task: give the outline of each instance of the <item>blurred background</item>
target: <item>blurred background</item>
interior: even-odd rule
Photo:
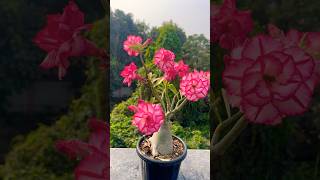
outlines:
[[[225,154],[220,162],[211,162],[211,164],[215,163],[219,163],[219,173],[217,177],[224,180],[285,180],[316,180],[320,179],[320,169],[319,165],[320,157],[320,93],[319,88],[315,91],[313,100],[310,106],[309,111],[298,117],[289,117],[284,120],[282,124],[276,126],[250,125],[243,131],[241,135]],[[244,10],[251,10],[255,25],[255,32],[267,32],[267,23],[273,23],[285,32],[292,28],[301,31],[320,31],[320,1],[314,0],[308,0],[304,1],[296,0],[237,0],[237,8]],[[223,69],[223,56],[226,52],[216,46],[211,46],[212,57],[211,66],[216,77],[221,77],[221,73]],[[213,88],[218,91],[221,87],[221,79],[217,78]],[[212,118],[212,128],[216,127],[217,122]],[[211,1],[211,3],[223,3],[220,1]]]
[[[86,139],[89,133],[87,129],[87,118],[96,114],[97,104],[97,99],[101,98],[96,93],[99,80],[102,76],[99,72],[99,63],[96,59],[82,58],[71,59],[72,64],[63,80],[58,80],[56,69],[44,70],[38,66],[44,60],[46,53],[39,49],[32,41],[37,32],[41,30],[46,24],[46,15],[62,13],[63,7],[68,4],[68,0],[0,0],[0,27],[1,31],[0,46],[0,76],[1,80],[0,87],[0,179],[29,180],[42,179],[73,179],[73,170],[77,162],[67,159],[64,155],[57,152],[55,148],[55,141],[59,139]],[[108,17],[104,17],[105,13],[100,1],[75,0],[85,15],[85,23],[94,23],[94,28],[85,35],[100,47],[106,47],[108,43],[107,34]]]
[[[147,89],[142,86],[138,89],[134,82],[130,88],[124,85],[120,76],[122,69],[131,62],[135,62],[138,67],[142,67],[138,58],[130,57],[123,49],[123,43],[126,39],[128,35],[138,35],[142,37],[143,41],[148,38],[152,38],[153,42],[147,49],[144,58],[147,64],[152,64],[154,52],[161,47],[168,49],[174,52],[176,56],[176,61],[183,59],[186,64],[190,65],[190,69],[209,70],[210,54],[210,46],[209,42],[210,30],[210,2],[206,0],[179,0],[175,1],[165,0],[161,1],[153,0],[137,0],[133,2],[129,0],[117,1],[119,0],[111,0],[110,4],[111,8],[110,23],[110,51],[111,55],[110,70],[110,104],[111,108],[110,123],[110,139],[111,147],[127,147],[134,148],[139,137],[141,136],[135,127],[131,125],[132,114],[127,107],[136,103],[139,96],[148,97],[149,93]],[[177,116],[174,120],[172,130],[174,134],[182,138],[187,144],[189,148],[198,148],[205,149],[209,148],[209,129],[210,127],[208,98],[194,103],[188,103],[182,111]],[[159,73],[157,69],[152,69]]]

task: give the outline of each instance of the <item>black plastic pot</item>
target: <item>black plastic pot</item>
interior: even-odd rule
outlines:
[[[184,149],[184,151],[182,155],[177,158],[173,160],[168,161],[164,161],[153,159],[153,158],[143,154],[140,149],[139,146],[143,139],[144,140],[145,136],[143,136],[143,137],[139,139],[136,149],[137,153],[141,160],[142,180],[177,180],[181,163],[185,158],[187,154],[187,147],[184,141],[182,141],[179,137],[175,136],[173,136],[183,143]]]

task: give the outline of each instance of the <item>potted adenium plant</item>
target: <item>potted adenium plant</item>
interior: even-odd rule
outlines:
[[[147,66],[143,56],[144,51],[152,41],[148,38],[143,44],[140,36],[129,35],[124,43],[123,47],[129,56],[139,56],[143,67],[143,73],[139,74],[137,66],[132,62],[124,68],[120,75],[124,78],[123,82],[129,86],[131,85],[133,80],[139,80],[138,86],[147,86],[150,90],[153,97],[148,100],[144,100],[140,97],[136,105],[132,105],[127,108],[134,113],[132,120],[132,125],[136,126],[143,135],[138,142],[136,149],[138,154],[141,159],[142,175],[142,179],[169,179],[177,179],[181,162],[183,161],[187,153],[187,145],[178,137],[173,135],[170,129],[171,125],[171,121],[176,113],[180,111],[188,102],[194,102],[207,96],[210,84],[210,73],[196,70],[190,72],[188,65],[184,64],[184,61],[175,62],[175,54],[169,50],[161,48],[156,51],[153,60],[153,65],[157,68],[151,68]],[[163,75],[157,75],[156,70],[159,69]],[[176,85],[179,81],[179,86],[177,89]]]

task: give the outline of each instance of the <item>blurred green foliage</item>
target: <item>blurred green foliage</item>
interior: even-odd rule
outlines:
[[[66,156],[55,149],[55,143],[57,140],[68,139],[81,139],[85,141],[87,140],[89,133],[87,125],[87,118],[98,115],[99,105],[96,100],[101,98],[97,92],[98,84],[102,75],[99,70],[100,61],[92,58],[88,61],[86,73],[87,79],[81,91],[82,95],[79,99],[74,99],[70,106],[69,112],[61,117],[51,126],[43,125],[39,125],[38,129],[25,136],[17,136],[13,141],[11,151],[6,155],[5,164],[0,166],[0,179],[7,180],[69,180],[73,179],[73,171],[79,161],[69,160]],[[106,18],[95,23],[94,27],[89,34],[89,38],[95,42],[100,47],[106,47],[107,42],[108,42],[105,23],[107,23]]]
[[[53,110],[44,106],[42,112],[28,110],[34,108],[33,106],[23,106],[21,109],[15,110],[21,104],[26,103],[37,104],[30,100],[18,99],[31,89],[37,84],[42,82],[50,84],[55,83],[59,85],[64,84],[69,84],[70,96],[66,94],[61,95],[71,97],[80,97],[80,89],[86,79],[84,71],[86,59],[81,57],[71,61],[72,66],[63,80],[59,81],[57,77],[57,67],[46,71],[38,66],[44,60],[46,53],[35,45],[32,41],[36,34],[46,25],[46,14],[53,14],[62,13],[63,7],[67,4],[69,0],[0,0],[0,27],[1,31],[0,46],[0,115],[0,163],[3,163],[4,156],[9,150],[9,144],[13,137],[19,134],[26,134],[38,127],[37,124],[41,122],[48,125],[52,124],[61,114],[67,112],[67,105],[62,104],[57,110]],[[79,7],[85,14],[85,23],[91,23],[95,20],[102,18],[104,14],[100,1],[75,0]],[[39,97],[33,93],[30,97],[34,96]]]

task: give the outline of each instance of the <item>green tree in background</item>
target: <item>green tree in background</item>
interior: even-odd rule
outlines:
[[[186,40],[186,35],[184,31],[174,23],[171,21],[163,23],[157,30],[153,28],[150,35],[153,37],[154,35],[158,35],[156,39],[154,44],[148,47],[146,51],[145,58],[148,60],[152,60],[154,55],[154,52],[160,48],[161,47],[166,48],[164,49],[169,49],[176,54],[176,59],[178,59],[182,58],[182,47]]]
[[[209,40],[202,34],[198,35],[196,34],[194,35],[188,36],[188,37],[182,48],[183,59],[185,60],[185,63],[189,65],[193,68],[207,70],[210,68],[210,47]]]

